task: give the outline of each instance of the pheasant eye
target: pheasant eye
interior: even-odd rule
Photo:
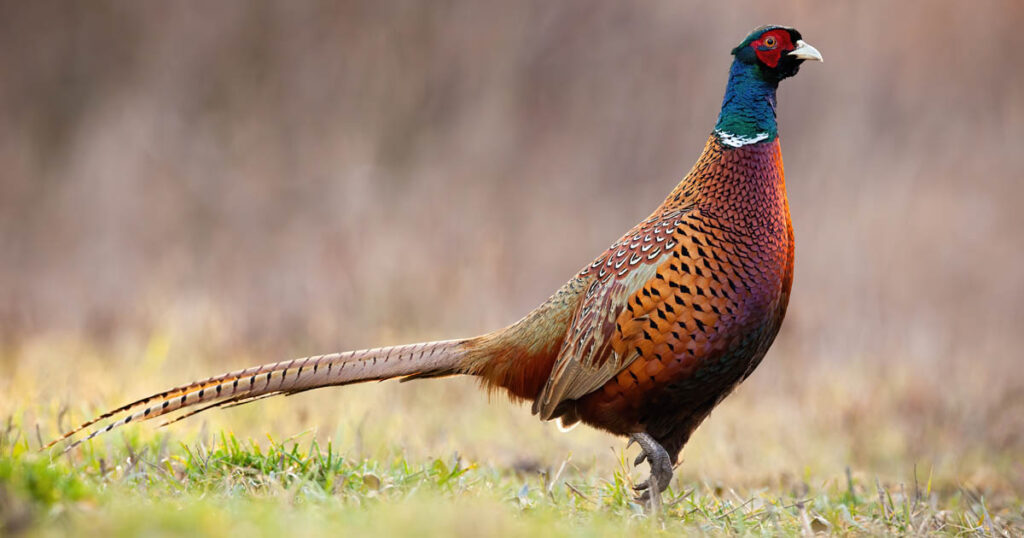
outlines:
[[[775,37],[773,36],[768,36],[764,41],[764,45],[769,48],[773,48],[777,45],[777,41]]]

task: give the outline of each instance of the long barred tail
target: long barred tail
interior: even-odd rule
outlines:
[[[70,444],[65,450],[69,450],[90,439],[133,421],[146,420],[166,415],[185,408],[192,408],[187,412],[169,420],[165,425],[209,409],[231,404],[237,405],[265,397],[283,394],[292,394],[316,388],[400,377],[404,378],[433,377],[461,373],[460,359],[467,353],[470,340],[450,340],[345,352],[298,359],[254,367],[201,380],[140,399],[103,414],[64,434],[44,447],[46,449],[83,431],[106,419],[118,417],[108,425],[94,431],[84,438]]]

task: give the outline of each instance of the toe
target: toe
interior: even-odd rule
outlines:
[[[663,491],[668,488],[670,482],[673,476],[671,468],[666,469],[662,469],[655,471],[657,478],[657,482],[660,490]]]

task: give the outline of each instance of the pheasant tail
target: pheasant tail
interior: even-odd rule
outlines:
[[[86,422],[42,448],[48,448],[81,432],[106,419],[115,418],[113,422],[68,445],[69,450],[97,436],[134,421],[148,420],[188,408],[188,412],[171,419],[167,424],[209,409],[242,403],[269,396],[293,394],[316,388],[395,378],[436,377],[460,373],[460,360],[470,349],[472,340],[448,340],[337,353],[303,358],[253,367],[200,380],[146,397],[107,412]]]

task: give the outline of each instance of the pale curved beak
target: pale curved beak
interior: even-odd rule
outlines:
[[[790,55],[803,60],[811,60],[823,62],[820,52],[814,47],[802,40],[796,40],[796,48],[788,53]]]

